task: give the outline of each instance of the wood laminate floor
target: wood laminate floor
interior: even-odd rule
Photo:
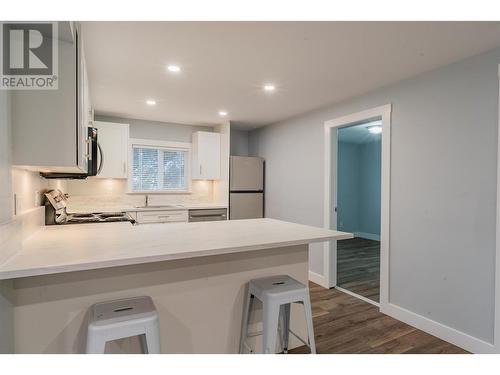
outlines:
[[[370,299],[379,303],[380,283],[380,242],[361,238],[354,238],[352,239],[337,241],[337,282],[338,286]]]
[[[384,353],[388,354],[405,353],[434,354],[442,353],[453,354],[459,353],[463,354],[468,353],[460,348],[379,312],[378,307],[334,289],[329,290],[313,283],[309,283],[317,353]],[[291,353],[308,353],[308,348],[304,346],[292,350]]]

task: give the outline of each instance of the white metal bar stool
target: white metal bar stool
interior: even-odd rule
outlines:
[[[246,348],[252,353],[253,351],[247,343],[247,338],[262,334],[262,353],[275,353],[276,348],[278,331],[280,331],[280,337],[281,347],[284,353],[288,352],[289,333],[291,333],[302,342],[309,347],[312,354],[316,353],[311,307],[308,287],[287,275],[280,275],[263,278],[254,279],[249,282],[247,294],[244,307],[242,327],[240,342],[240,353],[244,353]],[[290,317],[291,303],[298,303],[304,306],[308,337],[307,342],[301,338],[290,329]],[[258,298],[262,302],[263,308],[263,329],[262,333],[249,334],[248,329],[254,298]]]
[[[87,336],[86,353],[94,353],[92,354],[104,353],[106,342],[123,338],[135,336],[140,336],[142,346],[144,353],[155,354],[160,354],[160,342],[159,319],[158,314],[151,298],[147,296],[143,296],[94,304],[91,308]]]

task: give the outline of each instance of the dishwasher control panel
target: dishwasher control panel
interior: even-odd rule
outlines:
[[[188,221],[191,222],[212,221],[216,221],[227,220],[227,211],[226,207],[221,209],[190,209],[188,215]]]

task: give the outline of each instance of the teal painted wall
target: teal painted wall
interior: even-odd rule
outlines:
[[[339,177],[337,181],[337,229],[343,231],[351,232],[352,233],[358,231],[359,223],[359,205],[360,201],[358,188],[360,183],[359,179],[360,175],[359,170],[359,166],[360,152],[357,144],[345,142],[339,140],[338,144],[337,173]],[[341,135],[339,130],[339,137]]]
[[[337,166],[338,170],[337,193],[337,229],[345,231],[359,233],[366,233],[376,236],[380,235],[381,155],[381,139],[379,135],[371,141],[364,143],[347,142],[343,138],[344,129],[338,129],[338,145]]]

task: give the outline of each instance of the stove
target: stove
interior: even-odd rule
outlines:
[[[113,213],[94,213],[72,214],[68,214],[66,222],[63,224],[77,224],[92,223],[115,222],[123,222],[127,221],[135,224],[135,220],[131,216],[124,212],[115,212]]]
[[[124,222],[129,222],[135,225],[135,220],[130,215],[125,212],[111,212],[107,213],[97,212],[98,213],[93,212],[76,214],[67,213],[66,211],[68,195],[63,193],[57,189],[48,191],[45,195],[46,199],[45,204],[45,224],[48,225],[82,224],[89,223]]]

